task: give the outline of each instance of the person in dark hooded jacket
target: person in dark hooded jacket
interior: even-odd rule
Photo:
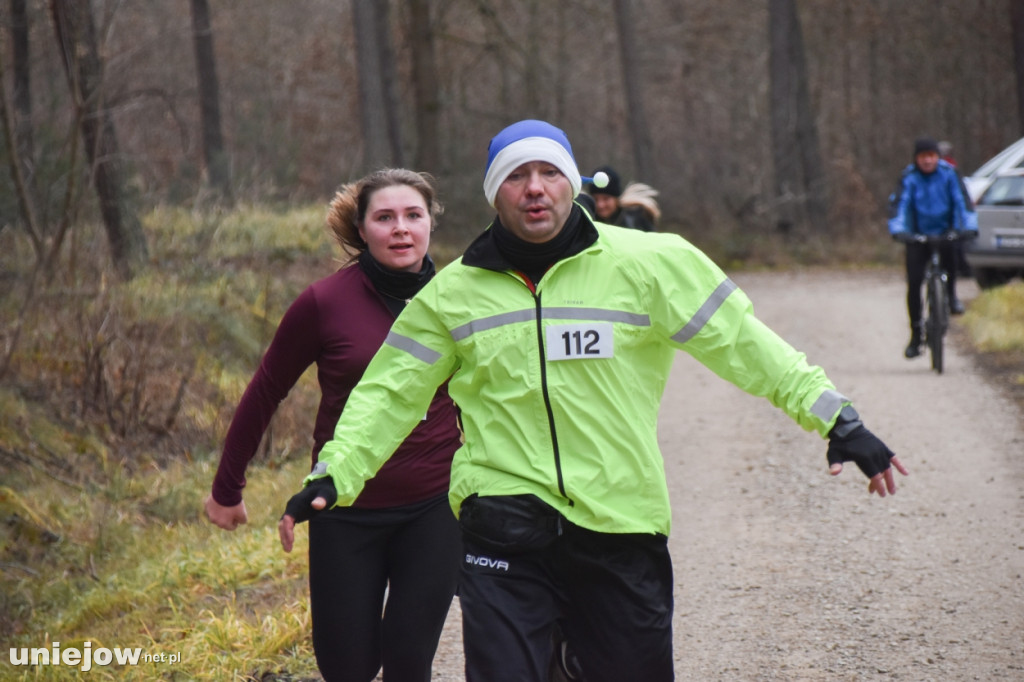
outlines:
[[[593,171],[596,178],[601,172],[607,176],[607,183],[602,187],[590,181],[585,188],[595,204],[595,219],[605,223],[649,232],[654,231],[661,212],[656,199],[658,192],[644,183],[631,182],[623,189],[620,177],[616,170],[610,166],[603,166]]]

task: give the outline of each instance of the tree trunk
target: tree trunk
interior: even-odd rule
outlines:
[[[801,28],[794,0],[769,0],[769,29],[770,49],[769,58],[772,144],[777,212],[777,225],[783,233],[795,227],[802,231],[808,227],[816,231],[825,230],[827,223],[827,205],[825,197],[825,181],[816,128],[807,85],[808,76]]]
[[[430,13],[430,0],[411,0],[410,5],[410,46],[412,54],[413,82],[416,106],[415,114],[417,138],[416,170],[439,174],[441,160],[439,139],[441,106],[434,40],[434,27]]]
[[[529,0],[525,3],[520,0],[520,4],[527,17],[527,26],[522,42],[525,49],[522,74],[523,86],[520,95],[526,111],[544,111],[547,104],[547,99],[542,92],[542,75],[546,69],[542,48],[542,42],[546,36],[541,17],[541,3],[536,0]]]
[[[92,13],[92,0],[52,0],[51,7],[58,44],[76,108],[85,147],[115,269],[122,279],[130,279],[137,268],[145,262],[148,251],[138,216],[128,207],[123,191],[123,174],[115,128],[109,111],[103,107],[102,70]]]
[[[0,50],[0,130],[2,130],[4,145],[8,151],[7,159],[14,192],[22,218],[22,225],[31,243],[38,263],[45,259],[45,248],[44,238],[36,217],[36,203],[27,185],[25,169],[26,165],[21,156],[21,147],[17,139],[16,128],[17,115],[9,112],[6,89],[6,71],[3,60],[4,52]],[[0,223],[0,232],[6,225]]]
[[[394,53],[392,46],[390,18],[390,3],[386,0],[378,0],[374,5],[374,18],[376,41],[381,71],[384,102],[383,113],[386,119],[390,152],[391,165],[404,166],[404,157],[399,116],[400,109],[397,91],[397,77]]]
[[[377,0],[353,0],[352,6],[358,76],[359,104],[364,146],[363,163],[365,170],[369,171],[392,165],[388,127],[387,123],[385,83],[381,61],[381,51],[376,44],[377,28]]]
[[[208,182],[223,198],[231,200],[230,168],[224,146],[221,123],[219,85],[217,73],[212,31],[210,23],[208,0],[191,0],[193,36],[201,115],[202,149]]]
[[[35,188],[35,159],[31,117],[29,31],[25,0],[10,0],[11,13],[10,24],[13,59],[13,90],[12,101],[13,109],[9,111],[3,83],[0,83],[0,113],[3,117],[4,140],[9,151],[10,170],[22,217],[23,225],[29,237],[38,260],[42,261],[45,248],[42,227],[37,219],[38,193]],[[6,70],[2,65],[2,56],[0,56],[0,78],[6,79]],[[1,232],[5,225],[0,225]]]
[[[628,115],[628,120],[632,139],[638,180],[658,186],[653,158],[652,144],[643,101],[643,80],[641,76],[638,54],[639,48],[637,42],[633,14],[633,0],[615,0],[614,5]]]
[[[30,52],[28,19],[25,0],[11,0],[11,28],[13,51],[13,90],[12,95],[14,128],[20,162],[25,181],[31,190],[35,185],[34,161],[35,156],[32,123],[32,111],[30,81]]]
[[[1010,6],[1013,48],[1018,114],[1018,129],[1024,137],[1024,0],[1009,0]]]

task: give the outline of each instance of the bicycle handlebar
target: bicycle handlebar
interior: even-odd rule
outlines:
[[[928,235],[917,233],[900,232],[892,235],[895,240],[910,243],[931,243],[938,244],[950,242],[973,240],[979,235],[976,231],[963,231],[951,230],[938,235]]]

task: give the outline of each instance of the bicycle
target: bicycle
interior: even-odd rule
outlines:
[[[932,369],[942,375],[944,367],[944,337],[947,331],[951,312],[948,291],[948,274],[942,266],[939,251],[942,244],[954,242],[964,237],[959,233],[952,230],[941,235],[928,235],[916,234],[907,236],[909,241],[928,244],[929,250],[929,259],[925,267],[924,279],[926,287],[927,317],[923,323],[925,342],[929,349]]]

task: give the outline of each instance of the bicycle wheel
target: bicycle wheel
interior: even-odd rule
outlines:
[[[948,317],[948,304],[946,292],[940,277],[934,277],[928,280],[928,319],[926,323],[927,342],[930,352],[932,369],[941,374],[943,370],[943,345],[946,328],[946,321]]]

